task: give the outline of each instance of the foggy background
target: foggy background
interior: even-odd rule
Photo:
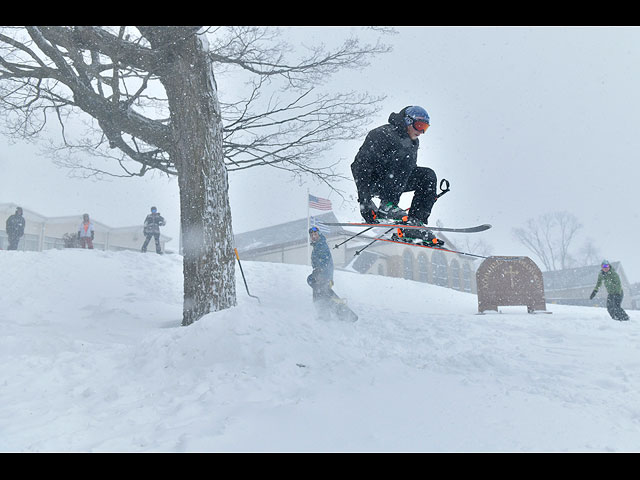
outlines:
[[[621,261],[630,282],[640,282],[640,259],[635,252],[639,232],[637,208],[640,93],[640,29],[616,27],[517,27],[399,27],[396,34],[383,39],[393,45],[393,52],[373,58],[371,65],[363,70],[342,72],[326,85],[343,91],[358,90],[387,95],[380,113],[365,126],[370,129],[386,123],[388,115],[408,105],[420,105],[430,113],[431,127],[421,138],[418,165],[430,167],[451,183],[451,190],[436,203],[430,220],[453,228],[491,222],[493,229],[474,236],[492,246],[492,255],[524,255],[541,262],[512,236],[512,229],[541,214],[564,211],[574,214],[583,226],[571,249],[576,256],[587,241],[594,245],[602,260]],[[11,143],[0,136],[0,202],[12,202],[47,216],[89,215],[112,227],[140,225],[154,204],[168,222],[161,232],[174,238],[166,247],[177,252],[179,231],[179,200],[177,180],[158,173],[141,178],[100,180],[69,178],[70,172],[54,165],[34,144]],[[330,199],[340,221],[360,221],[355,190],[349,167],[363,139],[339,144],[327,155],[327,164],[339,160],[347,180],[336,185],[345,198],[309,178],[305,183],[293,180],[284,172],[256,168],[230,174],[230,197],[235,234],[307,216],[307,193]],[[343,27],[287,28],[285,34],[301,43],[337,42],[354,29]],[[400,206],[409,207],[411,196],[404,194]],[[224,98],[224,84],[219,93]]]

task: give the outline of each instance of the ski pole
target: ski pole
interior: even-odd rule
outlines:
[[[239,257],[238,253],[237,248],[234,248],[235,253],[240,269],[245,286],[247,293],[249,297],[256,298],[258,301],[258,303],[261,303],[259,298],[256,296],[250,294],[249,291],[246,280],[241,263]]]
[[[337,248],[345,243],[346,243],[356,237],[374,228],[374,226],[371,226],[348,238],[342,242],[334,246],[334,249]],[[364,250],[364,247],[363,249],[355,253],[358,255],[360,251]],[[389,232],[392,230],[388,230],[385,234]],[[406,211],[410,210],[407,208],[408,209],[403,209]],[[368,244],[367,247],[369,246]]]
[[[374,243],[379,240],[385,235],[392,231],[392,230],[397,227],[394,226],[382,234],[377,237],[364,247],[360,249],[355,252],[355,255],[358,255],[367,248]]]
[[[333,247],[335,249],[351,240],[356,237],[370,230],[375,227],[369,227],[365,229],[354,235],[353,235],[342,242],[337,244]]]
[[[440,193],[436,195],[436,200],[446,193],[450,191],[449,185],[450,187],[450,185],[449,181],[443,178],[440,183],[440,187],[441,191]],[[444,183],[445,187],[443,189],[443,185]]]
[[[470,253],[466,252],[452,250],[439,247],[427,247],[429,248],[433,248],[449,252],[454,253],[461,255],[469,256],[478,258],[482,258],[486,259],[490,257]]]
[[[486,259],[490,257],[461,251],[448,249],[443,247],[434,246],[426,245],[413,244],[413,246],[424,248],[434,249],[456,254]],[[404,243],[400,242],[394,240],[386,239],[379,238],[378,240],[383,241],[394,243]],[[407,244],[410,245],[412,244]]]

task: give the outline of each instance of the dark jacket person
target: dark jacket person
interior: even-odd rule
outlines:
[[[6,222],[6,231],[8,238],[8,246],[7,250],[17,250],[18,244],[20,239],[24,234],[25,225],[25,221],[23,217],[23,211],[21,207],[17,207],[16,211],[13,215],[9,216]]]
[[[333,284],[333,278],[334,266],[331,253],[324,235],[320,233],[317,227],[312,227],[309,229],[310,241],[313,248],[311,258],[312,273],[307,278],[307,282],[313,289],[313,297],[314,301],[330,295]]]
[[[313,300],[316,312],[319,319],[327,320],[335,317],[339,319],[353,322],[358,320],[358,316],[346,304],[333,290],[333,280],[334,266],[330,248],[327,243],[325,236],[314,226],[309,229],[310,242],[313,247],[311,256],[312,272],[307,278],[307,283],[313,288]]]
[[[166,225],[165,219],[160,214],[155,206],[151,208],[151,213],[146,217],[144,222],[143,233],[145,236],[145,240],[140,251],[145,252],[152,236],[155,242],[156,253],[162,254],[160,243],[160,226]]]
[[[409,222],[426,225],[437,197],[437,175],[431,168],[417,166],[417,156],[419,145],[418,137],[426,132],[430,120],[426,110],[417,106],[407,106],[398,113],[391,113],[387,124],[377,127],[369,132],[351,164],[351,168],[357,190],[361,214],[366,222],[388,219],[397,220],[407,217]],[[415,191],[408,213],[400,208],[398,203],[402,194],[411,191]],[[424,237],[420,230],[407,230],[406,235]],[[377,197],[381,200],[378,208],[373,202],[373,197]]]

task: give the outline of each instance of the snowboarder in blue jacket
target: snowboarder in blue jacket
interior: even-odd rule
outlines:
[[[309,229],[310,241],[313,248],[311,256],[312,272],[307,278],[307,282],[313,289],[313,300],[316,301],[322,298],[326,298],[330,296],[330,292],[333,285],[333,276],[334,268],[332,256],[324,235],[314,226]]]
[[[336,294],[333,290],[333,280],[334,266],[331,253],[325,237],[319,230],[314,226],[309,229],[310,241],[313,248],[311,256],[312,272],[307,278],[307,283],[313,288],[313,302],[319,319],[326,320],[333,318],[354,322],[358,320],[358,316],[347,306],[345,301]]]

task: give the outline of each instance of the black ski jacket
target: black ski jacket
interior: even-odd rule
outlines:
[[[159,212],[149,214],[145,219],[143,231],[144,235],[159,234],[160,232],[160,226],[165,226],[166,224],[165,219],[161,216]]]
[[[375,195],[395,193],[398,197],[404,190],[408,178],[417,164],[417,153],[419,146],[419,139],[411,140],[407,132],[407,128],[404,122],[406,106],[398,113],[391,113],[387,123],[370,131],[355,157],[351,167],[358,193],[358,199],[360,203],[369,200]]]
[[[7,218],[6,225],[6,232],[9,237],[19,238],[23,236],[25,227],[25,221],[22,215],[16,213]]]

